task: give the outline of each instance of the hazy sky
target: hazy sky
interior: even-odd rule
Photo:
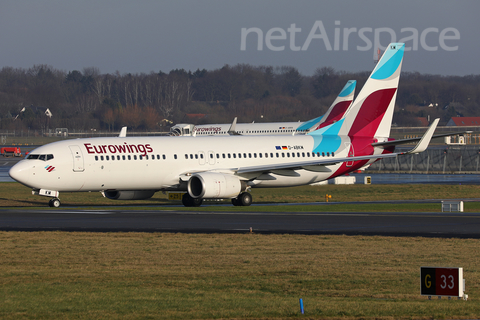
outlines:
[[[0,5],[0,67],[29,68],[36,64],[46,64],[65,71],[80,70],[86,67],[98,67],[101,73],[148,73],[182,68],[188,70],[220,68],[226,64],[244,63],[253,65],[294,66],[304,75],[311,75],[318,68],[327,66],[346,71],[370,71],[373,67],[373,59],[378,46],[386,46],[392,39],[396,41],[404,39],[410,51],[405,53],[403,70],[445,75],[480,74],[480,18],[480,1],[407,0],[397,1],[349,1],[211,0],[133,1],[121,0],[92,0],[76,1],[54,0],[1,0]]]

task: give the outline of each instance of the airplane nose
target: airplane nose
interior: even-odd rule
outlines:
[[[14,165],[9,171],[9,176],[16,181],[28,186],[29,173],[31,174],[29,169],[31,169],[29,165],[26,163],[22,161],[20,161],[20,162]]]

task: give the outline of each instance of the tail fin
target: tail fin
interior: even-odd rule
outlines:
[[[344,87],[338,96],[332,104],[314,130],[317,130],[323,127],[327,126],[340,120],[344,115],[352,103],[355,92],[356,84],[356,80],[349,80]]]
[[[341,127],[337,128],[339,135],[377,137],[388,137],[390,132],[397,91],[403,58],[405,43],[391,43],[378,63],[345,116]]]
[[[356,80],[349,80],[343,88],[339,95],[337,97],[324,115],[310,120],[304,123],[295,130],[299,131],[311,132],[340,120],[343,116],[352,103],[355,91],[356,84]]]

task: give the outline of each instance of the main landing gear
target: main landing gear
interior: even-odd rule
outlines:
[[[57,198],[53,198],[49,200],[49,205],[50,207],[54,207],[56,208],[60,207],[61,203],[59,199]]]
[[[250,193],[246,192],[243,192],[239,194],[237,198],[234,198],[231,200],[233,205],[236,206],[250,206],[252,202],[252,197]]]
[[[187,193],[185,193],[182,197],[182,204],[186,207],[198,207],[202,204],[203,200],[204,199],[198,198],[193,198]]]
[[[250,193],[246,192],[242,192],[236,197],[238,198],[232,198],[231,200],[233,205],[236,206],[250,206],[252,202],[252,197]],[[204,199],[198,198],[193,198],[187,193],[185,193],[182,197],[182,204],[186,207],[198,207],[202,204],[203,200]]]

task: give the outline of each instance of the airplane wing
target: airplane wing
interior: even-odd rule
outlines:
[[[232,169],[236,174],[259,172],[270,172],[276,170],[288,169],[292,170],[299,169],[303,169],[315,171],[330,171],[326,166],[332,165],[344,162],[379,159],[395,157],[401,155],[420,153],[424,151],[428,146],[432,138],[434,132],[439,122],[439,118],[436,118],[432,123],[415,147],[406,152],[383,154],[339,158],[321,159],[312,159],[309,161],[304,161],[295,163],[281,164],[274,166],[271,165],[267,166],[256,166]]]
[[[377,147],[384,147],[393,146],[410,143],[414,142],[418,142],[423,137],[416,137],[418,138],[401,139],[389,141],[382,142],[372,143],[372,146]],[[461,134],[466,134],[473,133],[473,131],[461,131],[457,132],[449,133],[434,135],[433,134],[432,139],[439,138]]]

